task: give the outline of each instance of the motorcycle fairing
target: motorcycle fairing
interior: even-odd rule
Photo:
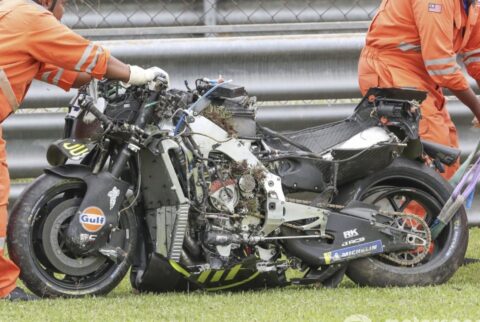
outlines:
[[[85,195],[67,231],[67,238],[72,249],[79,254],[82,254],[94,252],[106,245],[112,228],[117,226],[119,217],[120,207],[122,206],[129,184],[115,177],[110,172],[101,172],[97,174],[92,174],[90,168],[80,165],[65,165],[46,170],[47,172],[68,178],[76,178],[85,182],[87,187]]]
[[[174,261],[170,260],[163,256],[158,254],[153,254],[144,273],[140,279],[136,286],[137,290],[144,292],[156,292],[183,291],[201,289],[208,291],[214,291],[227,290],[234,291],[249,290],[257,288],[274,287],[278,287],[285,286],[289,284],[284,272],[279,274],[276,270],[261,272],[256,268],[257,260],[255,256],[249,256],[242,261],[232,266],[217,270],[208,269],[194,272]],[[165,277],[159,280],[159,276]]]
[[[275,135],[274,131],[258,128],[265,135],[264,139],[268,146],[282,152],[291,152],[287,157],[283,157],[278,164],[278,173],[282,178],[283,185],[291,191],[304,190],[315,192],[322,191],[330,185],[342,185],[373,173],[376,169],[380,169],[389,165],[397,155],[402,154],[405,147],[392,137],[375,142],[375,140],[364,140],[361,147],[344,148],[343,146],[354,138],[374,130],[384,130],[378,136],[383,136],[386,131],[377,126],[380,124],[397,129],[403,133],[401,137],[407,136],[412,140],[418,138],[418,122],[420,118],[420,111],[415,104],[419,104],[427,97],[425,92],[392,88],[388,89],[371,88],[356,108],[354,114],[343,121]],[[298,148],[298,145],[319,156],[315,161],[315,157],[304,158],[305,151]]]
[[[63,165],[69,159],[76,161],[82,160],[88,153],[92,151],[95,145],[91,140],[87,139],[76,139],[71,138],[67,139],[61,139],[56,141],[50,145],[47,151],[47,160],[50,165],[54,166]]]
[[[396,144],[383,144],[363,150],[349,149],[333,150],[331,154],[334,160],[330,161],[320,159],[316,160],[291,157],[281,160],[278,165],[277,171],[282,180],[282,184],[290,191],[300,191],[304,190],[314,192],[324,191],[330,184],[342,185],[351,182],[355,180],[369,175],[379,169],[386,167],[394,160],[395,156],[402,153],[404,146]],[[349,160],[344,163],[340,160]]]

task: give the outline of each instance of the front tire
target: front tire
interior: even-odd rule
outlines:
[[[101,255],[94,255],[80,258],[73,255],[64,244],[63,233],[69,222],[77,210],[86,191],[86,186],[84,182],[78,179],[64,178],[49,174],[44,174],[33,182],[21,196],[12,209],[8,229],[8,248],[11,259],[21,268],[21,279],[29,289],[37,295],[43,297],[80,297],[88,295],[103,295],[108,293],[120,283],[130,267],[132,254],[137,242],[137,228],[135,214],[131,211],[126,211],[120,216],[119,227],[122,249],[126,254],[122,261],[115,262]]]
[[[399,158],[388,167],[370,176],[359,181],[342,191],[337,201],[345,204],[352,200],[358,200],[369,203],[375,204],[384,210],[405,211],[413,208],[424,218],[430,227],[454,189],[437,173],[420,163]],[[362,286],[373,286],[377,287],[398,286],[402,287],[411,286],[421,286],[442,284],[449,280],[463,262],[468,242],[468,226],[465,209],[462,207],[434,242],[434,247],[429,251],[429,255],[418,264],[411,266],[404,266],[390,262],[379,256],[360,259],[352,262],[347,269],[347,274],[351,280]],[[425,198],[428,194],[429,198]]]

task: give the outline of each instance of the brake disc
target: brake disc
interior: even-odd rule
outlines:
[[[387,254],[381,254],[380,257],[387,259],[387,260],[402,266],[412,266],[421,262],[428,254],[432,243],[430,230],[427,223],[420,217],[416,215],[403,213],[399,214],[397,213],[393,218],[392,228],[393,227],[406,232],[405,242],[417,247],[413,250],[409,250],[389,253]]]
[[[52,265],[57,269],[59,273],[75,276],[85,276],[97,271],[106,260],[103,256],[76,257],[69,253],[65,245],[64,237],[64,233],[71,219],[75,214],[80,204],[81,199],[69,199],[58,204],[50,213],[43,226],[42,235],[43,248],[45,255]]]

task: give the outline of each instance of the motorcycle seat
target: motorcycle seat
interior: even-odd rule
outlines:
[[[314,153],[320,153],[329,149],[345,141],[369,127],[365,124],[361,124],[352,119],[348,119],[342,121],[291,132],[286,132],[282,133],[283,136]],[[267,140],[272,147],[283,150],[294,151],[299,149],[297,147],[290,145],[286,146],[281,140],[275,140],[273,137],[273,140]]]

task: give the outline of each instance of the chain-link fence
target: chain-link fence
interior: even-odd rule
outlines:
[[[334,22],[343,21],[367,21],[372,18],[381,0],[155,0],[72,0],[69,4],[64,20],[67,25],[76,29],[109,28],[201,26],[220,26],[258,24],[298,23]]]

